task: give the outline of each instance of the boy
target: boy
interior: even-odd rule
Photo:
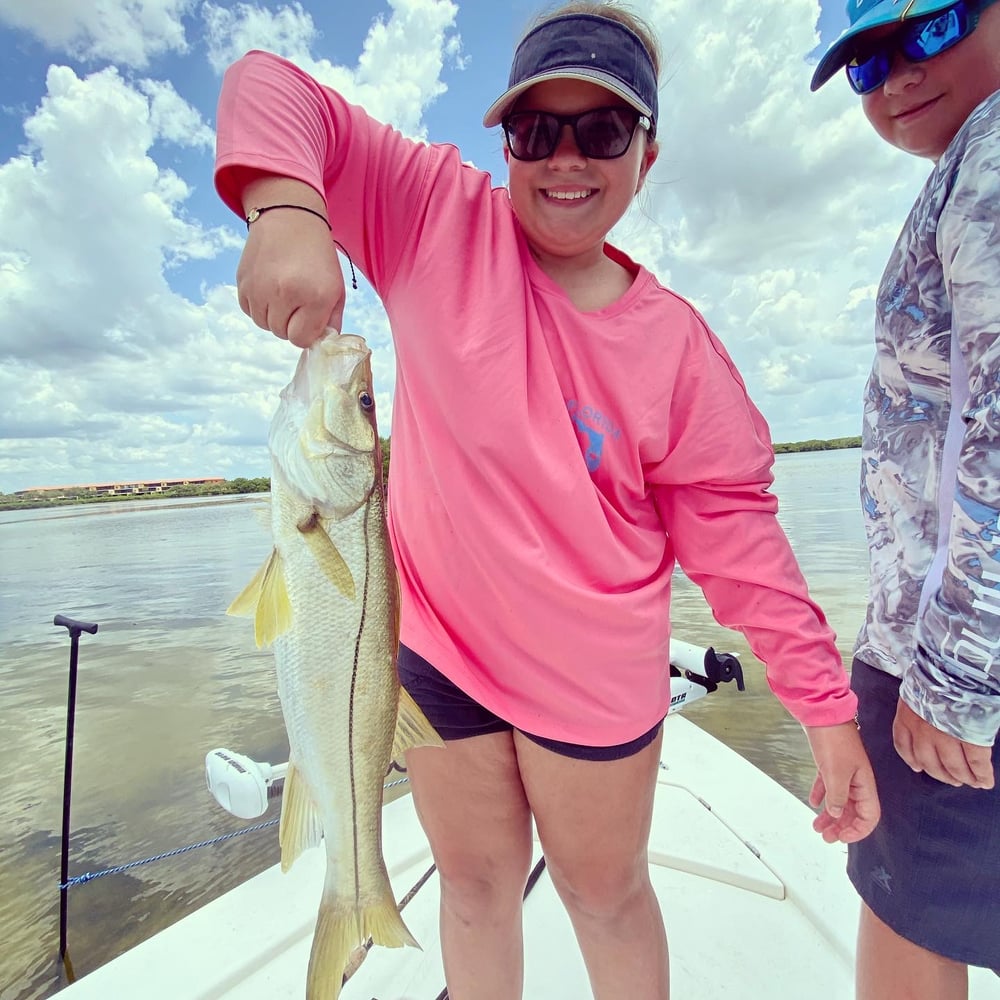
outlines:
[[[871,553],[870,607],[855,650],[852,685],[859,697],[859,723],[878,783],[884,817],[872,837],[849,847],[849,874],[863,900],[858,947],[858,1000],[959,1000],[968,996],[968,964],[1000,970],[1000,796],[996,737],[1000,722],[1000,6],[992,0],[849,0],[849,26],[821,59],[811,83],[814,91],[842,67],[877,133],[900,150],[931,159],[935,165],[904,226],[879,286],[876,314],[876,358],[865,396],[862,496]]]

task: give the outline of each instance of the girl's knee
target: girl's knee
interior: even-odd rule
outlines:
[[[465,925],[502,920],[520,909],[526,875],[522,878],[520,872],[511,871],[506,878],[499,878],[472,870],[447,873],[439,869],[440,886],[442,906]]]
[[[647,866],[616,868],[580,864],[570,869],[550,865],[549,870],[554,886],[569,911],[575,914],[602,921],[613,920],[624,910],[628,909],[636,900],[651,890]]]

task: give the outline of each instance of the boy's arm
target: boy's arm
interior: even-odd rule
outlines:
[[[897,714],[900,751],[910,764],[946,781],[961,775],[971,785],[960,758],[972,754],[971,769],[983,769],[975,748],[991,747],[1000,728],[1000,118],[995,110],[992,129],[972,135],[938,226],[938,247],[952,313],[952,378],[958,404],[965,385],[969,394],[960,414],[964,434],[953,481],[954,499],[950,525],[942,540],[948,547],[940,587],[928,597],[916,625],[915,659],[904,672],[900,698],[911,711]],[[938,739],[930,727],[951,739]]]

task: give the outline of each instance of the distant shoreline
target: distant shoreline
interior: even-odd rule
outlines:
[[[146,493],[133,493],[117,495],[93,494],[55,497],[0,495],[0,511],[23,510],[97,503],[112,503],[123,501],[181,499],[190,499],[202,497],[268,493],[270,489],[269,476],[253,479],[240,478],[202,486],[186,486]],[[773,444],[775,454],[822,451],[860,448],[861,437],[846,437],[826,440],[813,439],[796,442]],[[383,440],[384,459],[388,458],[387,449]]]

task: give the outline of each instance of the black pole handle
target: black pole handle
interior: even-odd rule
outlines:
[[[59,956],[66,970],[69,982],[74,982],[75,976],[67,948],[68,909],[67,882],[68,877],[73,754],[78,663],[78,647],[81,633],[95,634],[98,630],[98,624],[79,621],[57,613],[52,621],[55,626],[67,628],[70,636],[70,652],[65,751],[60,873],[60,905]]]
[[[79,621],[60,614],[56,614],[53,620],[54,625],[60,627],[65,627],[70,631],[71,635],[75,632],[78,636],[80,632],[86,632],[89,634],[96,634],[99,627],[97,623],[88,623]]]

